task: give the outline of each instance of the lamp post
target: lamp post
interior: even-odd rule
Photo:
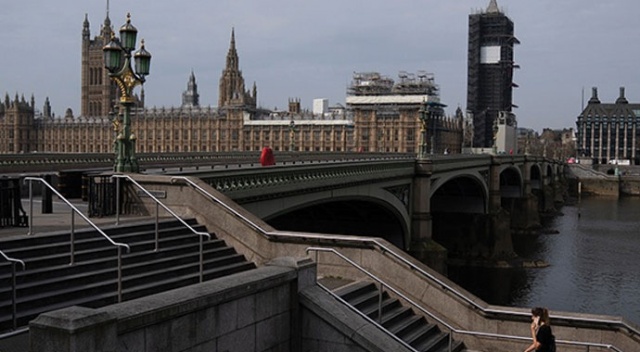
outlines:
[[[295,123],[293,119],[294,118],[292,118],[289,125],[289,129],[290,151],[294,151],[295,146],[294,142],[295,134]]]
[[[421,107],[419,111],[419,118],[421,123],[421,127],[420,144],[418,158],[421,159],[425,159],[429,154],[428,150],[427,135],[427,125],[429,121],[434,121],[435,117],[441,113],[443,107],[446,107],[446,105],[438,102],[430,101],[425,101]],[[431,149],[430,154],[433,154],[435,149],[435,134],[432,134],[431,141]],[[431,131],[434,133],[435,131]]]
[[[105,68],[109,71],[109,75],[119,88],[120,94],[119,102],[121,106],[120,112],[123,116],[122,124],[114,123],[116,130],[115,152],[116,156],[114,171],[119,172],[139,172],[139,167],[135,152],[135,136],[131,131],[131,108],[134,104],[133,89],[138,85],[142,85],[145,81],[145,77],[149,74],[151,54],[146,50],[142,39],[140,49],[133,54],[133,58],[135,70],[131,67],[132,52],[135,48],[137,30],[131,23],[130,14],[127,14],[127,21],[119,30],[120,38],[112,37],[110,42],[103,47],[103,51]]]

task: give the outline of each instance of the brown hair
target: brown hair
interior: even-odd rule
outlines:
[[[533,307],[531,311],[532,315],[536,317],[540,317],[540,321],[543,322],[548,325],[550,324],[549,312],[548,312],[547,308],[541,307]]]

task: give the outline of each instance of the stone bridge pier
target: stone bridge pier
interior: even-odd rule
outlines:
[[[446,272],[445,260],[458,260],[467,264],[492,265],[499,261],[517,258],[513,243],[521,234],[537,230],[540,226],[540,214],[555,212],[557,204],[562,202],[564,192],[562,166],[523,156],[520,160],[492,157],[490,161],[481,165],[470,162],[465,165],[448,166],[428,160],[418,160],[413,181],[410,252],[424,262],[442,272]]]

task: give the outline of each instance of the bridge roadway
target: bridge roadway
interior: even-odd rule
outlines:
[[[525,155],[436,155],[417,161],[414,155],[379,153],[277,153],[275,166],[259,167],[259,152],[230,152],[226,153],[140,154],[140,167],[148,174],[177,175],[198,177],[276,228],[285,230],[373,236],[381,237],[406,250],[423,246],[425,242],[435,241],[451,253],[463,256],[472,253],[487,257],[513,254],[511,228],[524,229],[538,225],[540,211],[551,210],[564,193],[563,172],[564,164],[540,157]],[[0,156],[0,174],[32,174],[56,173],[61,187],[79,187],[81,175],[109,172],[114,156],[97,154],[35,154]]]

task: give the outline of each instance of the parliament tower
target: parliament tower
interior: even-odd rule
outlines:
[[[116,87],[109,77],[108,71],[104,68],[103,57],[103,47],[110,41],[113,31],[108,12],[106,16],[99,35],[92,39],[90,36],[90,26],[87,15],[85,15],[82,34],[81,92],[81,110],[80,115],[88,117],[105,116],[111,111],[116,102],[117,92]]]
[[[104,68],[103,47],[110,42],[113,35],[115,35],[109,16],[108,5],[107,6],[107,12],[103,23],[101,27],[100,34],[91,39],[90,28],[90,24],[88,20],[88,15],[85,14],[85,19],[83,23],[82,37],[81,86],[81,109],[80,116],[89,117],[97,117],[106,116],[113,112],[118,103],[119,91],[114,81],[110,79],[108,70]],[[144,90],[142,90],[139,96],[134,96],[135,102],[137,107],[144,107]]]
[[[241,108],[255,109],[257,102],[257,89],[254,82],[252,92],[245,91],[245,85],[241,70],[239,68],[239,60],[235,40],[235,31],[232,29],[230,45],[226,59],[226,66],[222,73],[219,85],[219,96],[218,109]]]
[[[497,126],[501,123],[515,125],[515,116],[512,112],[513,105],[512,98],[513,88],[518,86],[513,82],[513,70],[518,67],[514,62],[514,45],[519,44],[518,40],[514,35],[514,24],[498,7],[496,0],[491,0],[486,10],[469,15],[467,111],[473,116],[473,147],[480,148],[493,146]]]

